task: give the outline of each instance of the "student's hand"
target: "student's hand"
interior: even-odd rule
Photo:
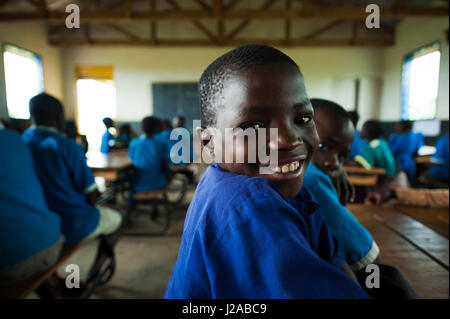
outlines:
[[[370,206],[377,206],[381,204],[382,198],[381,194],[378,192],[372,192],[368,194],[364,200],[364,204]]]
[[[350,182],[348,176],[343,167],[342,166],[339,170],[338,174],[336,174],[334,178],[332,178],[333,183],[337,191],[340,203],[345,206],[346,204],[350,202],[350,203],[354,201],[355,193],[354,187],[353,186]]]

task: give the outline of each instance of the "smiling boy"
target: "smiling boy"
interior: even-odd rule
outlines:
[[[165,298],[367,298],[365,292],[346,274],[340,269],[344,262],[316,204],[302,184],[306,168],[319,141],[313,119],[313,111],[307,95],[303,77],[297,65],[288,56],[273,48],[261,45],[246,45],[235,49],[218,58],[203,72],[199,85],[203,129],[201,135],[205,148],[215,160],[215,164],[209,167],[199,183],[187,213],[179,255],[166,291]],[[265,150],[278,152],[278,164],[272,174],[260,174],[260,168],[268,164],[260,162],[227,163],[214,152],[221,142],[210,135],[208,128],[214,128],[221,132],[228,128],[237,129],[254,128],[259,138],[266,138]],[[247,157],[250,146],[247,140],[233,149],[233,160],[243,154]],[[278,128],[278,138],[274,141],[257,132],[261,128]]]

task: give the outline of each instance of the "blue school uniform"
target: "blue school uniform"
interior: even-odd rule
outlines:
[[[347,208],[340,203],[337,192],[332,182],[331,178],[319,169],[312,163],[310,163],[306,172],[303,184],[310,192],[313,198],[319,205],[328,226],[337,240],[339,250],[351,268],[355,271],[365,268],[369,264],[373,263],[379,253],[379,249],[369,232],[360,224]]]
[[[439,138],[436,144],[436,150],[435,154],[433,154],[432,158],[432,162],[436,163],[430,170],[430,176],[435,179],[445,181],[449,181],[449,135],[447,135]]]
[[[320,211],[304,187],[296,198],[288,199],[283,196],[272,182],[265,178],[240,175],[224,171],[217,164],[208,168],[199,183],[186,216],[180,250],[164,298],[184,299],[197,298],[367,298],[367,294],[340,269],[343,263],[343,257],[338,252],[335,241],[328,229]]]
[[[16,132],[0,129],[0,248],[0,268],[5,268],[34,255],[56,244],[61,236],[61,221],[59,216],[48,209],[46,205],[42,188],[33,169],[32,157],[27,147]]]
[[[179,166],[188,164],[193,161],[193,140],[192,136],[189,131],[189,136],[185,136],[183,140],[183,135],[177,135],[177,130],[186,128],[175,128],[166,130],[158,134],[157,137],[165,144],[167,157],[168,162],[172,166]],[[169,138],[173,130],[176,137],[177,137],[174,141]],[[181,160],[178,164],[172,160],[176,158],[181,156]]]
[[[152,138],[142,137],[134,139],[131,141],[129,149],[129,157],[132,161],[133,165],[138,171],[134,185],[134,191],[139,192],[163,189],[167,183],[167,172],[163,171],[163,164],[167,157],[165,151],[167,146],[159,140],[156,136]]]
[[[412,180],[414,179],[416,171],[416,166],[415,161],[413,157],[416,152],[424,145],[424,139],[423,135],[419,133],[410,132],[406,134],[394,134],[389,137],[388,142],[390,148],[392,152],[403,171],[407,174],[409,179]]]
[[[359,131],[355,129],[354,138],[350,149],[349,158],[352,158],[359,154],[365,149],[368,144],[367,140],[364,139],[360,137]]]
[[[100,149],[101,153],[107,154],[110,150],[111,148],[110,141],[114,139],[114,136],[110,133],[108,129],[105,132],[102,137],[101,147]]]
[[[45,197],[48,207],[61,216],[63,233],[66,238],[65,246],[74,245],[89,235],[97,226],[99,222],[99,212],[96,207],[87,203],[85,194],[96,188],[93,173],[87,166],[85,154],[80,146],[74,141],[60,134],[54,130],[39,128],[30,128],[25,131],[22,137],[32,153],[35,171],[43,187]]]

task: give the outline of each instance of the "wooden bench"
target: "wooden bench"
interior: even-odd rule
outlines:
[[[343,166],[348,175],[351,183],[356,186],[361,186],[368,187],[377,186],[379,177],[385,175],[385,170],[380,168],[375,167],[368,169],[362,167],[354,166]]]
[[[62,251],[58,260],[52,267],[45,271],[41,273],[34,275],[28,279],[24,281],[12,285],[6,286],[0,286],[0,299],[21,299],[25,298],[34,291],[42,285],[50,276],[56,272],[58,268],[64,264],[72,255],[82,247],[83,243],[80,243],[74,246],[65,248]]]

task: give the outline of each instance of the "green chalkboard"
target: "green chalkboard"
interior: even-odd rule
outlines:
[[[174,116],[183,116],[185,119],[185,125],[192,133],[193,120],[200,120],[199,98],[198,93],[198,83],[187,82],[189,83],[153,83],[152,85],[154,117],[155,116],[162,119],[167,119],[171,121]]]

